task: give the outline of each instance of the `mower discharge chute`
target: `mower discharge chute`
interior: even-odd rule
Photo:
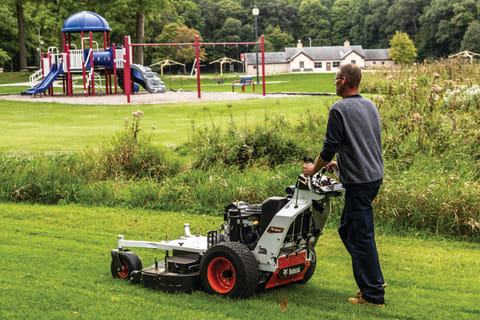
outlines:
[[[122,235],[118,235],[118,249],[112,250],[111,272],[114,277],[124,278],[147,287],[171,292],[178,291],[189,292],[201,288],[210,293],[233,297],[249,297],[259,288],[270,288],[293,282],[305,283],[314,275],[316,263],[315,247],[330,212],[329,197],[341,195],[344,190],[342,185],[324,174],[326,169],[310,178],[300,175],[295,186],[286,187],[287,197],[270,197],[261,204],[250,204],[237,201],[226,206],[224,214],[224,223],[216,230],[208,231],[206,236],[190,234],[189,224],[184,225],[186,235],[174,240],[167,240],[159,242],[125,240]],[[140,259],[134,252],[124,249],[133,247],[166,250],[166,255],[163,261],[155,261],[154,265],[143,269]]]

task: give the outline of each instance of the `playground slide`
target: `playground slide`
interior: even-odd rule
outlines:
[[[59,75],[63,74],[63,64],[62,62],[57,70],[57,67],[55,63],[51,65],[51,67],[50,71],[46,77],[36,86],[27,90],[25,93],[28,94],[36,94],[45,92],[52,84]]]
[[[131,64],[132,72],[132,77],[134,81],[138,83],[145,88],[148,92],[153,93],[162,93],[166,92],[166,87],[163,82],[156,73],[151,70],[151,68],[135,64]]]

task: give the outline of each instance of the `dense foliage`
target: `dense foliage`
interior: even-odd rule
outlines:
[[[435,56],[444,56],[463,50],[478,50],[478,21],[480,17],[480,1],[476,0],[287,0],[220,0],[144,0],[82,1],[66,0],[44,1],[6,0],[0,11],[0,33],[2,37],[1,49],[14,59],[14,67],[38,64],[36,48],[40,45],[43,51],[50,46],[59,46],[62,40],[60,31],[66,18],[77,11],[90,10],[102,15],[109,23],[112,30],[112,42],[121,43],[123,35],[132,35],[133,42],[151,42],[171,39],[171,24],[184,28],[180,30],[183,34],[190,35],[199,33],[205,41],[254,41],[254,21],[251,10],[255,2],[260,10],[258,20],[259,34],[265,34],[267,41],[267,50],[282,50],[286,46],[292,46],[299,38],[307,45],[310,39],[313,46],[324,45],[341,45],[347,38],[353,44],[361,45],[365,48],[388,48],[389,41],[397,30],[406,33],[414,42],[420,59]],[[254,50],[252,46],[248,47],[207,48],[207,56],[210,61],[224,55],[238,59],[241,52]],[[149,64],[153,57],[158,58],[157,48],[139,48],[134,52],[137,62],[143,55]],[[22,43],[21,38],[24,33],[26,54],[22,56]],[[183,60],[163,50],[162,57],[169,55],[176,60]]]

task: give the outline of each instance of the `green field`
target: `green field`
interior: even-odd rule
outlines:
[[[142,122],[142,127],[150,134],[154,143],[169,145],[178,145],[186,141],[192,131],[192,125],[203,126],[213,122],[216,126],[229,123],[231,113],[238,125],[252,125],[259,122],[267,115],[282,113],[292,120],[297,119],[300,114],[308,109],[312,111],[320,111],[326,115],[329,107],[336,99],[335,97],[294,97],[283,99],[276,98],[256,99],[251,99],[239,101],[223,101],[184,103],[179,104],[102,106],[77,105],[37,102],[25,102],[0,100],[0,125],[3,129],[0,134],[1,143],[0,151],[18,152],[55,151],[79,151],[87,145],[96,144],[100,141],[102,137],[111,136],[114,132],[122,130],[124,126],[124,119],[140,108],[145,114],[145,118]],[[150,130],[152,125],[156,126],[156,130]]]
[[[472,243],[429,238],[404,237],[378,233],[377,240],[383,271],[388,284],[386,291],[386,309],[351,305],[345,301],[357,290],[351,274],[350,259],[335,230],[327,230],[316,247],[318,259],[316,273],[306,285],[291,285],[258,293],[248,300],[231,300],[197,291],[192,294],[169,294],[132,285],[123,280],[113,279],[110,274],[110,249],[116,248],[116,237],[119,233],[132,240],[163,240],[167,231],[172,239],[182,234],[184,222],[189,222],[193,231],[198,227],[202,234],[221,223],[221,219],[216,217],[144,210],[126,210],[69,206],[51,206],[8,204],[0,204],[0,218],[2,222],[0,237],[0,253],[3,258],[0,268],[0,319],[116,319],[120,318],[137,319],[171,318],[180,319],[384,319],[477,319],[480,312],[478,296],[480,265],[478,261],[480,246]],[[143,249],[135,251],[142,257],[144,265],[152,264],[155,257],[162,258],[164,253]],[[281,306],[281,298],[287,298],[287,309],[283,312]]]

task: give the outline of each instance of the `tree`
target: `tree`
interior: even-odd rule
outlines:
[[[455,1],[447,0],[432,0],[431,4],[425,7],[425,11],[420,18],[421,25],[420,33],[416,35],[417,44],[419,45],[419,52],[422,57],[431,56],[446,56],[451,53],[458,52],[461,46],[461,41],[470,22],[478,19],[478,6],[475,0],[459,0]]]
[[[176,43],[190,43],[195,42],[195,37],[199,35],[199,41],[203,41],[198,30],[192,29],[185,26],[180,26],[177,24],[173,23],[165,26],[161,35],[155,39],[160,42],[167,43],[171,42]],[[195,46],[173,46],[171,47],[164,47],[154,52],[155,59],[163,59],[167,58],[184,63],[192,63],[196,57]],[[201,60],[205,60],[206,56],[205,49],[201,46],[199,55]]]
[[[388,44],[388,38],[385,30],[387,26],[386,19],[387,14],[390,4],[388,0],[369,0],[369,7],[368,12],[369,12],[365,18],[365,39],[366,43],[361,43],[368,48],[385,48]]]
[[[401,64],[408,64],[412,63],[417,55],[415,46],[413,42],[406,33],[401,32],[398,30],[390,41],[390,47],[389,52],[390,56],[394,62]]]
[[[352,26],[349,17],[354,3],[353,0],[336,0],[333,5],[330,14],[330,21],[332,26],[331,31],[331,37],[333,45],[343,45],[344,41],[349,37],[349,31]]]
[[[27,71],[26,49],[25,36],[24,23],[23,4],[21,0],[15,2],[17,19],[18,33],[19,56],[19,65],[20,71]]]
[[[480,22],[476,21],[472,21],[469,25],[465,33],[462,43],[462,50],[467,50],[472,51],[478,53],[480,53]]]
[[[0,31],[2,42],[1,46],[8,56],[13,57],[17,54],[18,50],[17,33],[16,23],[16,19],[11,13],[12,11],[9,6],[0,6]]]
[[[293,37],[289,34],[285,32],[282,31],[280,27],[276,27],[268,26],[266,30],[266,37],[268,41],[272,47],[271,50],[274,51],[283,51],[285,47],[292,43],[294,41]]]
[[[387,33],[392,34],[397,30],[405,32],[412,37],[418,32],[419,26],[419,19],[421,15],[423,9],[426,5],[425,0],[421,1],[417,0],[395,0],[388,10],[387,19],[387,27],[386,29]]]
[[[330,32],[331,26],[328,18],[329,10],[322,4],[320,0],[303,0],[300,4],[298,15],[302,17],[299,22],[300,26],[300,35],[297,39],[304,39],[305,43],[308,38],[312,38],[312,45],[329,45],[331,41],[330,38]]]
[[[11,58],[10,57],[7,53],[7,52],[0,48],[0,67],[3,67],[8,60],[9,62]]]

